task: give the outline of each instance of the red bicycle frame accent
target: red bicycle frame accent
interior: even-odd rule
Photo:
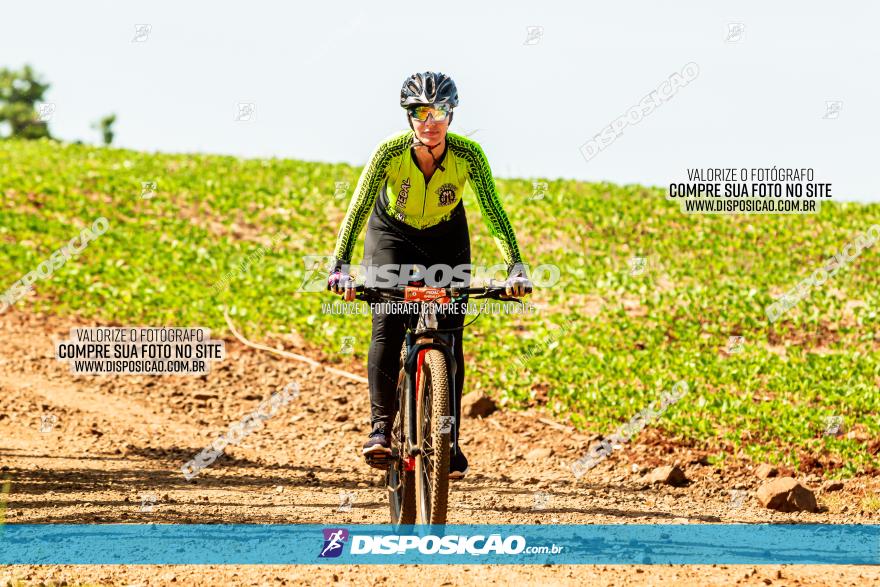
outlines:
[[[422,372],[425,356],[427,349],[419,351],[417,357],[417,361],[415,382],[416,398],[416,402],[418,402],[419,397]],[[410,471],[415,469],[415,458],[412,456],[404,456],[404,469]]]
[[[406,456],[403,458],[404,466],[404,471],[415,471],[415,456]]]

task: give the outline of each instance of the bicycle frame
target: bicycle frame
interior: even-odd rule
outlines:
[[[410,298],[404,293],[410,289],[415,290],[420,288],[372,288],[372,294],[363,286],[358,286],[359,299],[366,301],[373,299],[381,300],[387,295],[400,300],[400,294],[411,301],[420,301],[422,305],[415,328],[408,325],[405,340],[407,352],[404,368],[405,397],[402,405],[397,405],[405,424],[401,431],[406,437],[404,445],[405,455],[399,455],[404,461],[406,470],[413,470],[415,457],[420,454],[420,449],[415,440],[418,436],[418,392],[425,353],[430,350],[439,350],[446,358],[450,403],[450,412],[453,422],[450,432],[450,454],[458,454],[458,431],[454,424],[459,418],[456,396],[455,377],[458,368],[453,351],[455,342],[454,333],[443,331],[438,328],[437,312],[439,307],[438,300],[445,302],[452,300],[456,302],[467,296],[473,296],[477,298],[492,297],[496,299],[505,292],[503,287],[466,288],[421,288],[437,298],[414,297]]]
[[[356,298],[369,303],[391,301],[420,302],[418,320],[407,319],[403,350],[405,355],[395,390],[397,415],[393,421],[392,442],[389,461],[384,456],[368,464],[385,469],[392,523],[397,524],[411,524],[420,519],[425,523],[445,523],[448,505],[449,477],[446,471],[437,472],[430,453],[438,453],[443,468],[449,465],[448,458],[460,454],[458,431],[455,423],[460,420],[455,379],[459,368],[455,358],[456,337],[477,318],[456,327],[440,328],[437,315],[443,304],[465,302],[469,297],[507,299],[504,286],[439,288],[412,284],[410,286],[385,288],[355,286]],[[430,361],[432,379],[439,375],[432,370],[439,369],[439,357],[435,360],[434,351],[441,353],[445,361],[446,379],[438,397],[427,398],[418,395],[425,384],[421,379],[426,361]],[[450,406],[433,405],[444,394]],[[421,436],[430,436],[432,441],[418,443]],[[447,414],[452,421],[446,437]],[[419,429],[429,423],[432,430]],[[435,418],[442,418],[444,422],[436,423]],[[423,410],[419,414],[419,402]]]

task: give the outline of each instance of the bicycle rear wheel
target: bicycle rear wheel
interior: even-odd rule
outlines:
[[[414,470],[406,470],[404,460],[406,455],[405,448],[404,403],[406,382],[403,369],[406,357],[406,347],[405,342],[401,351],[400,365],[401,367],[397,390],[397,409],[392,428],[392,448],[395,457],[392,461],[386,474],[386,487],[388,492],[391,520],[392,525],[397,526],[414,524],[416,520],[416,487]]]
[[[450,439],[450,402],[447,364],[443,354],[436,350],[427,350],[425,354],[421,372],[417,406],[417,423],[419,454],[416,459],[415,474],[418,499],[417,504],[418,522],[422,524],[445,524],[447,516],[449,479]]]

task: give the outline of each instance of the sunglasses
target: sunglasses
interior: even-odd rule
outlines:
[[[443,121],[451,114],[452,110],[449,106],[442,104],[434,106],[422,106],[410,107],[409,112],[410,116],[415,119],[422,122],[426,121],[429,115],[431,115],[435,121]]]

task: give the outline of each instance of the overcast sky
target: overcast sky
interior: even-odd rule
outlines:
[[[106,113],[118,114],[116,145],[140,150],[237,154],[363,164],[378,140],[407,126],[397,100],[401,83],[413,71],[440,70],[454,77],[461,97],[452,130],[469,134],[483,145],[496,175],[554,179],[558,177],[658,185],[685,179],[687,167],[813,167],[817,179],[831,183],[835,198],[880,201],[877,138],[880,134],[880,42],[876,30],[880,10],[875,3],[835,2],[510,2],[341,2],[275,3],[254,1],[44,2],[6,4],[0,26],[0,66],[33,65],[53,85],[46,99],[55,105],[49,128],[63,140],[99,141],[90,124]],[[699,66],[699,75],[588,161],[579,148],[691,61]],[[235,120],[240,103],[255,105],[252,121]]]

